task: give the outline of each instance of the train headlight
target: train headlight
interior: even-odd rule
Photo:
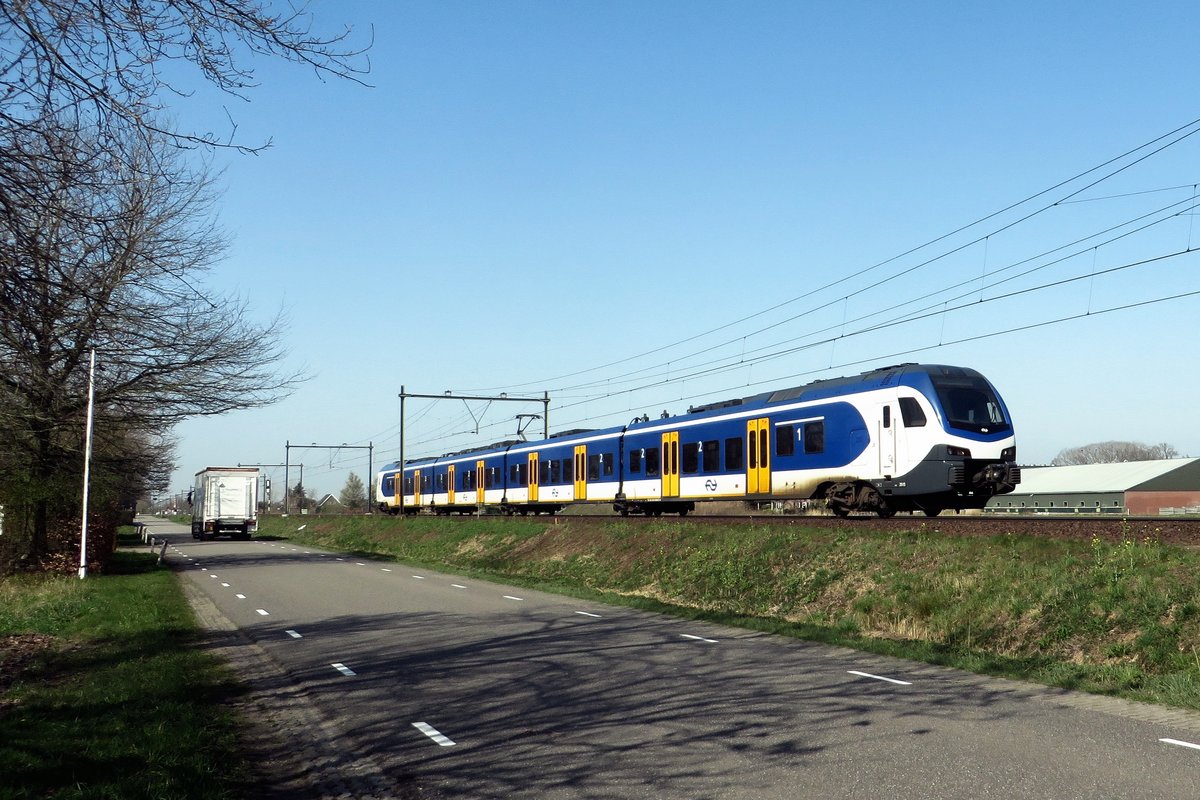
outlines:
[[[949,456],[956,457],[970,458],[971,454],[969,449],[955,446],[947,446],[947,453]]]

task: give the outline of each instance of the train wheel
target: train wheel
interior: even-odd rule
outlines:
[[[877,509],[877,514],[879,518],[885,519],[889,518],[894,517],[896,513],[895,509],[887,507],[881,507]]]
[[[923,513],[928,517],[937,517],[941,513],[943,509],[936,507],[931,507],[923,509]]]
[[[834,515],[840,518],[844,518],[848,517],[850,511],[848,507],[838,504],[828,506]]]

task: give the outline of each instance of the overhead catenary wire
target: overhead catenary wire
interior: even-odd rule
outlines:
[[[986,298],[983,294],[1070,260],[1180,216],[1194,214],[1196,202],[1179,201],[1105,227],[998,268],[988,263],[981,279],[978,269],[970,280],[957,280],[877,309],[843,317],[838,325],[817,326],[800,334],[746,349],[747,340],[840,304],[849,312],[848,301],[997,236],[1052,210],[1071,205],[1192,188],[1191,184],[1081,198],[1083,193],[1199,133],[1199,118],[1059,183],[908,250],[739,319],[650,350],[547,380],[474,391],[514,390],[594,374],[712,336],[854,280],[999,217],[1064,187],[1071,188],[1057,199],[932,256],[830,300],[822,302],[789,317],[656,364],[563,385],[551,390],[562,401],[553,407],[556,412],[700,379],[751,367],[850,338],[916,322],[939,314],[943,317],[983,304],[1051,289],[1086,278],[1090,280],[1193,254],[1193,248],[1159,253],[1082,275],[1054,279]],[[975,336],[951,338],[900,352],[913,353],[1113,312],[1194,297],[1195,292],[1179,292],[1109,308],[1070,314]],[[790,370],[786,379],[891,358],[886,352],[861,359],[833,361],[812,370]],[[441,433],[414,438],[413,448],[431,447],[461,435],[450,426],[441,426]],[[693,400],[781,381],[762,377],[731,388],[701,391]],[[649,401],[620,410],[602,412],[599,419],[608,419],[666,401]],[[741,344],[741,353],[696,362],[700,358]],[[558,428],[596,422],[595,416],[572,421],[558,417]],[[952,294],[970,283],[979,298],[962,304],[965,294]],[[479,424],[481,436],[509,422],[504,421]],[[647,379],[647,373],[668,368],[672,371],[667,379]],[[1043,263],[1036,262],[1073,247],[1083,249]],[[1070,185],[1115,165],[1078,188]],[[1016,273],[1022,265],[1034,265]]]
[[[995,279],[1022,265],[1047,257],[1067,248],[1076,246],[1137,223],[1143,224],[1124,233],[1087,246],[1085,251],[1118,241],[1195,210],[1196,205],[1190,197],[1064,243],[1002,267],[993,269],[989,276],[990,282],[981,287],[985,290],[1034,273],[1075,257],[1078,252],[1000,280]],[[904,300],[883,308],[852,318],[844,318],[841,322],[799,334],[781,342],[768,343],[741,353],[754,353],[811,336],[824,334],[850,323],[857,323],[964,287],[978,285],[978,278],[968,278],[917,298]],[[728,342],[688,353],[669,362],[660,362],[628,373],[624,376],[559,387],[554,393],[560,397],[567,393],[596,387],[635,382],[639,376],[673,365],[687,364],[690,359],[728,347]],[[755,331],[751,335],[762,333],[841,303],[846,298],[839,298],[806,309],[801,313]],[[961,299],[961,294],[930,304],[935,305],[945,302]],[[605,397],[608,391],[587,395],[591,397]],[[927,307],[911,313],[924,315]],[[1156,215],[1164,215],[1148,223],[1144,222]],[[719,359],[711,363],[718,363],[728,359]],[[1183,209],[1173,210],[1186,203]]]
[[[1069,201],[1086,191],[1200,132],[1200,117],[1146,142],[1002,208],[902,252],[781,302],[733,321],[635,355],[617,359],[601,365],[541,380],[475,391],[519,390],[536,385],[542,386],[638,360],[723,331],[836,287],[940,243],[1060,189],[1167,140],[1165,143],[1054,201],[954,248],[926,260],[887,279],[890,281],[936,262],[1010,229]]]

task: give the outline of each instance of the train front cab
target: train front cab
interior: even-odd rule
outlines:
[[[386,466],[380,471],[376,488],[377,507],[380,512],[395,515],[400,512],[402,501],[398,484],[401,484],[399,464]]]
[[[979,373],[965,368],[931,366],[904,378],[893,402],[900,412],[892,415],[891,433],[880,438],[881,451],[890,443],[897,467],[895,479],[887,473],[879,485],[889,506],[895,510],[921,511],[932,517],[944,510],[981,509],[992,496],[1011,492],[1020,481],[1020,469],[1015,465],[1016,445],[1008,411],[994,387]]]

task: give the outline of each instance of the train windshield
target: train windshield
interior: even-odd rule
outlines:
[[[1011,426],[1005,415],[1003,407],[989,383],[980,376],[944,376],[932,376],[935,389],[944,411],[947,423],[951,427],[975,432],[994,433],[1009,430]]]

